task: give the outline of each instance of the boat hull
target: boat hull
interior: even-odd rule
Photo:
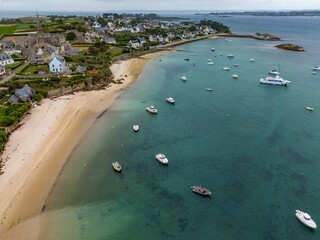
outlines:
[[[306,220],[304,216],[305,213],[299,210],[296,210],[295,216],[301,221],[304,225],[313,229],[316,229],[317,227],[316,223],[310,218],[309,220]],[[310,217],[308,214],[307,215]]]

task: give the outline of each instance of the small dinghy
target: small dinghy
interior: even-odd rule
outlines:
[[[139,130],[139,125],[133,125],[133,128],[134,132],[138,132]]]
[[[207,189],[200,186],[192,186],[191,188],[193,192],[197,193],[204,196],[209,196],[211,195],[211,191],[210,191]]]
[[[113,162],[112,164],[112,168],[113,167],[115,171],[120,172],[121,172],[121,168],[122,169],[120,164],[117,162]]]

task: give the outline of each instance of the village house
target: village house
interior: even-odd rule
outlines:
[[[158,40],[156,36],[152,35],[149,36],[149,41],[152,42],[158,42]]]
[[[115,39],[116,38],[110,37],[107,35],[105,35],[101,40],[102,43],[104,40],[105,43],[112,44],[116,44],[117,43]]]
[[[138,40],[130,40],[128,44],[126,45],[129,47],[136,49],[143,47],[142,46]]]
[[[3,66],[14,63],[14,61],[12,57],[6,52],[1,52],[0,55],[0,64]]]
[[[11,104],[15,104],[19,102],[25,102],[30,101],[32,97],[35,93],[35,91],[26,84],[23,88],[20,89],[16,89],[14,94],[9,98],[7,102]]]
[[[143,37],[139,37],[138,40],[139,41],[141,45],[143,45],[147,43],[146,39]]]
[[[55,54],[54,54],[49,64],[49,68],[51,73],[62,73],[66,71],[66,66],[64,58],[62,56]]]
[[[6,71],[4,67],[0,64],[0,79],[3,79],[6,75]]]

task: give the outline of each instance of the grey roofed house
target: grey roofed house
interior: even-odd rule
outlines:
[[[87,69],[87,67],[85,66],[81,66],[79,65],[76,70],[77,73],[84,73]]]
[[[26,84],[23,88],[15,90],[15,94],[10,97],[7,102],[11,104],[15,104],[19,102],[25,102],[30,100],[31,98],[35,93],[35,91]]]
[[[6,52],[1,52],[0,55],[0,61],[11,60],[12,60],[12,57]]]

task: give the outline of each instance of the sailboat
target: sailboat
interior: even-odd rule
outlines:
[[[274,75],[280,75],[280,66],[278,61],[278,69],[277,70],[275,69],[269,70],[269,74]]]

